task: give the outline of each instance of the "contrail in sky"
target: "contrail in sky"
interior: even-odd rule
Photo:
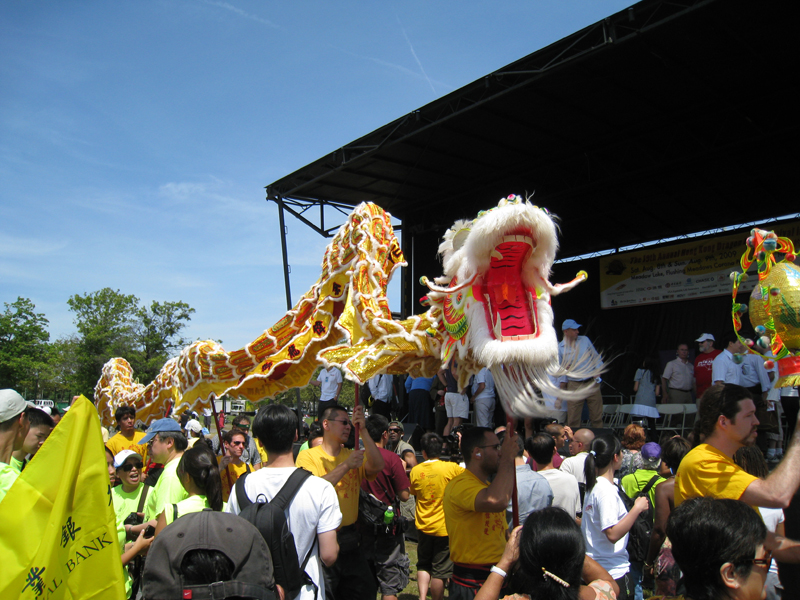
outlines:
[[[405,30],[398,16],[396,14],[396,18],[403,34],[407,42],[411,52],[419,67],[423,75],[429,84],[434,94],[436,94],[436,91],[430,79],[424,69],[421,63]]]
[[[269,26],[273,28],[278,28],[278,25],[264,18],[248,13],[241,9],[226,2],[210,0],[202,0],[205,4],[216,6],[233,12],[244,18],[258,22]]]

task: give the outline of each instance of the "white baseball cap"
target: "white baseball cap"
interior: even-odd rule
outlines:
[[[699,338],[694,341],[699,342],[703,342],[708,340],[715,341],[715,337],[712,334],[708,333],[703,333]]]
[[[23,397],[17,391],[10,389],[2,389],[0,392],[0,423],[10,420],[25,411],[27,404]]]
[[[135,456],[142,460],[142,456],[138,453],[130,449],[126,449],[119,452],[114,458],[114,468],[120,468],[124,464],[127,459],[132,456]]]
[[[202,427],[200,423],[195,419],[191,419],[187,421],[185,428],[186,431],[192,431],[196,433],[202,432]]]

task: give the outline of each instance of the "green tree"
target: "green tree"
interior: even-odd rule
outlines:
[[[94,387],[99,379],[103,364],[113,357],[121,356],[130,360],[135,350],[134,331],[133,327],[139,300],[135,296],[122,294],[119,290],[114,291],[109,287],[101,290],[83,295],[73,295],[68,300],[68,306],[75,315],[75,322],[79,335],[77,365],[75,380],[79,391],[88,397],[92,397]]]
[[[150,381],[154,379],[167,359],[191,342],[181,336],[181,332],[186,326],[195,310],[186,303],[182,302],[168,302],[160,303],[154,300],[149,307],[140,307],[136,313],[136,323],[134,331],[135,339],[139,349],[138,355],[133,366],[140,379]]]
[[[102,371],[102,366],[111,358],[119,356],[128,360],[134,370],[134,376],[143,384],[150,383],[175,350],[188,343],[180,334],[195,311],[188,304],[181,302],[153,302],[149,307],[140,305],[137,296],[123,294],[110,288],[83,295],[74,295],[68,299],[68,304],[75,316],[75,323],[78,330],[77,357],[74,379],[78,391],[90,397]]]
[[[35,312],[35,305],[30,299],[19,297],[12,303],[4,303],[5,309],[0,318],[0,388],[13,388],[29,397],[36,398],[41,397],[40,382],[42,371],[47,368],[49,332],[46,330],[49,323],[44,314]]]

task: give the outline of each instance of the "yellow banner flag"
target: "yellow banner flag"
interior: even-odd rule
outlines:
[[[79,397],[16,481],[0,504],[0,598],[40,599],[125,599],[125,591],[120,550],[107,466],[97,410],[85,397]]]

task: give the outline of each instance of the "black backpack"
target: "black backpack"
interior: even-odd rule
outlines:
[[[639,514],[629,532],[627,547],[630,562],[635,563],[641,563],[645,560],[649,547],[649,542],[654,520],[654,509],[652,502],[648,502],[649,506],[647,510]],[[646,486],[631,499],[620,486],[618,488],[619,494],[627,510],[630,511],[633,506],[636,499],[644,496],[648,496],[650,490],[659,478],[659,475],[655,475],[649,481]]]
[[[309,471],[298,467],[292,474],[272,501],[267,501],[263,495],[259,495],[254,503],[249,499],[245,491],[245,481],[247,474],[240,475],[235,484],[237,501],[240,509],[239,515],[257,528],[268,546],[272,557],[274,579],[286,592],[286,598],[295,598],[304,585],[313,585],[316,599],[318,588],[304,570],[317,541],[316,537],[301,565],[298,560],[294,537],[289,529],[284,512],[306,479],[312,475]]]

